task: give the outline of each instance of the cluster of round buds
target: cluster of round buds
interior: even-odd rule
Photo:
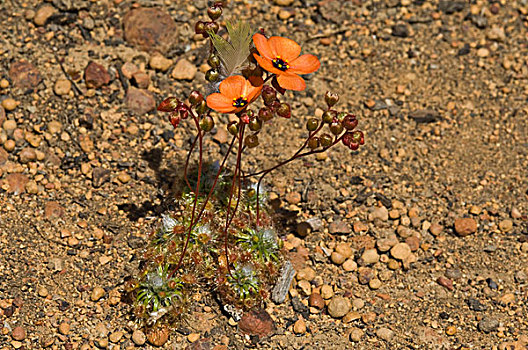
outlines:
[[[346,132],[343,136],[342,140],[343,144],[350,148],[352,150],[356,150],[360,147],[359,146],[364,144],[364,135],[362,131],[357,130],[350,132]]]
[[[174,97],[169,97],[163,101],[158,105],[157,110],[163,112],[169,112],[169,120],[175,129],[179,124],[182,119],[186,119],[189,114],[189,107]]]
[[[163,112],[169,112],[169,120],[175,129],[182,119],[187,119],[193,108],[199,118],[199,126],[202,131],[207,132],[213,129],[214,125],[214,121],[208,113],[209,109],[203,96],[199,91],[192,91],[188,98],[190,106],[173,97],[167,98],[158,105],[157,110]]]

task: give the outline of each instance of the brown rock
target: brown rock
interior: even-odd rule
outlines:
[[[461,237],[463,237],[467,236],[476,232],[477,228],[477,222],[472,218],[459,218],[457,219],[456,219],[454,224],[456,233]]]
[[[420,238],[416,236],[409,236],[405,241],[406,244],[410,247],[411,251],[415,252],[416,251],[419,249],[420,245]]]
[[[159,347],[164,345],[168,340],[169,336],[169,329],[161,326],[161,327],[150,329],[147,335],[147,339],[148,341],[151,345]]]
[[[7,183],[9,184],[9,192],[18,195],[24,192],[26,183],[30,180],[29,179],[26,175],[18,173],[13,173],[6,176]]]
[[[95,62],[90,61],[86,67],[84,73],[84,77],[87,87],[92,88],[99,88],[106,85],[110,82],[110,76],[107,70],[101,65]]]
[[[64,335],[68,335],[70,331],[71,327],[69,323],[65,322],[63,322],[59,325],[58,329],[60,334]]]
[[[19,159],[22,164],[25,164],[34,161],[36,158],[36,154],[35,150],[29,147],[25,147],[27,148],[22,149],[20,153],[19,154]]]
[[[0,166],[6,163],[8,159],[8,155],[7,151],[0,147]]]
[[[45,4],[38,8],[38,9],[35,13],[34,17],[33,18],[34,23],[38,26],[42,26],[46,24],[46,23],[49,18],[50,17],[58,11],[53,7],[54,6],[47,4]]]
[[[138,8],[130,11],[126,14],[123,20],[124,34],[125,40],[131,44],[136,46],[145,51],[158,51],[162,53],[167,52],[172,45],[177,42],[178,34],[178,30],[176,24],[170,15],[157,8]]]
[[[54,201],[51,201],[46,203],[44,210],[44,214],[45,218],[49,219],[56,218],[62,218],[64,215],[64,209],[59,203]]]
[[[147,89],[150,83],[150,79],[149,75],[144,72],[140,71],[139,71],[135,73],[134,73],[132,77],[133,82],[135,83],[137,87],[141,89]]]
[[[21,341],[25,339],[26,337],[26,332],[24,328],[19,326],[15,327],[14,327],[11,334],[12,338],[17,341]]]
[[[441,225],[437,223],[432,223],[429,229],[429,230],[432,235],[436,237],[437,236],[439,236],[443,231],[444,227]]]
[[[305,334],[307,329],[306,324],[303,318],[299,318],[294,324],[294,325],[293,329],[295,334]]]
[[[328,305],[328,313],[331,317],[336,318],[340,318],[344,316],[350,311],[351,305],[350,300],[341,296],[334,296],[330,301]]]
[[[373,269],[366,267],[359,267],[358,272],[358,280],[360,284],[368,284],[374,277],[375,279],[375,274]]]
[[[193,80],[198,70],[196,66],[187,60],[186,59],[182,59],[177,62],[177,63],[172,72],[172,76],[174,79],[181,80]]]
[[[275,330],[275,325],[269,314],[264,310],[252,310],[244,314],[238,324],[239,330],[246,334],[251,335],[257,335],[261,337],[265,337],[271,335]]]
[[[55,82],[54,87],[54,93],[60,96],[68,95],[71,89],[72,84],[71,83],[68,79],[59,79]]]
[[[318,309],[322,309],[325,305],[324,300],[320,294],[318,293],[312,293],[309,298],[309,305]]]
[[[405,260],[411,253],[411,249],[407,243],[399,243],[390,249],[391,256],[398,260]]]
[[[139,68],[137,66],[130,62],[125,62],[121,67],[121,71],[123,75],[124,76],[128,79],[131,79],[134,74],[139,71]]]
[[[150,67],[156,70],[158,70],[164,72],[168,70],[172,64],[172,60],[165,57],[159,53],[154,53],[150,58],[149,63]]]
[[[13,82],[14,86],[19,88],[26,89],[35,89],[42,79],[39,72],[33,65],[28,62],[24,60],[20,60],[11,64],[9,72],[9,76]]]
[[[338,220],[333,222],[329,225],[329,232],[332,234],[349,234],[352,232],[349,224],[343,221]]]
[[[6,119],[6,115],[5,110],[0,104],[0,125],[4,125],[3,124]]]
[[[154,98],[151,93],[146,90],[138,89],[134,87],[130,87],[127,92],[126,96],[125,101],[126,106],[129,110],[138,115],[142,115],[151,111],[156,108],[156,103]]]
[[[452,280],[449,279],[443,276],[441,276],[437,278],[437,283],[447,289],[451,291],[454,289],[453,283]]]
[[[134,343],[135,344],[139,346],[144,345],[146,341],[146,337],[144,333],[140,330],[134,330],[133,334],[132,335],[132,340]]]
[[[300,193],[295,191],[290,191],[292,192],[287,193],[285,198],[288,203],[293,204],[297,204],[301,202],[301,195]]]

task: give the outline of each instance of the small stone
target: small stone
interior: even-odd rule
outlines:
[[[368,227],[367,224],[364,223],[359,221],[355,221],[357,222],[354,222],[353,227],[354,232],[357,233],[367,232],[368,231]]]
[[[309,298],[309,305],[318,309],[320,309],[324,308],[325,305],[323,297],[318,293],[312,293]]]
[[[448,326],[445,331],[446,335],[452,336],[456,334],[457,332],[457,330],[455,326]]]
[[[522,215],[518,208],[514,207],[512,207],[510,214],[513,219],[518,219],[522,218]]]
[[[297,280],[303,280],[312,281],[316,276],[316,272],[311,267],[307,267],[297,272],[296,276]]]
[[[454,289],[453,282],[453,281],[443,276],[439,276],[436,280],[438,284],[451,291]]]
[[[499,228],[503,233],[507,233],[513,230],[513,224],[512,220],[508,219],[505,219],[499,223]]]
[[[150,84],[150,77],[147,73],[140,71],[137,72],[132,75],[132,79],[136,86],[141,89],[147,89]]]
[[[187,60],[186,59],[182,59],[177,62],[177,63],[172,72],[172,76],[174,79],[181,80],[193,80],[198,70],[196,66]]]
[[[275,5],[282,6],[289,6],[293,4],[294,0],[274,0]]]
[[[29,147],[25,147],[27,148],[22,149],[19,154],[19,159],[22,164],[25,164],[33,161],[36,160],[36,154],[35,150]]]
[[[330,257],[332,262],[337,265],[341,265],[342,264],[346,261],[346,257],[336,252],[332,252],[331,257]]]
[[[432,223],[430,227],[429,226],[429,231],[432,235],[436,237],[440,235],[443,232],[444,228],[443,226],[437,223]]]
[[[72,84],[71,83],[68,79],[59,79],[55,82],[54,87],[54,91],[56,95],[63,96],[68,95],[71,89]]]
[[[378,254],[376,249],[369,249],[364,251],[360,258],[360,261],[367,265],[374,264],[378,262],[379,260],[379,254]]]
[[[28,62],[24,60],[19,60],[11,64],[9,72],[9,75],[15,87],[23,89],[29,89],[34,90],[38,85],[42,79],[39,72],[33,65]]]
[[[6,179],[9,186],[9,192],[18,195],[24,192],[25,191],[25,187],[29,180],[29,179],[26,175],[18,173],[13,173],[6,176]]]
[[[295,191],[290,191],[292,192],[287,193],[285,198],[288,203],[291,204],[297,204],[301,202],[301,195],[300,193]]]
[[[95,345],[100,348],[105,349],[108,347],[109,343],[108,339],[106,338],[95,339]]]
[[[99,287],[95,287],[92,291],[90,298],[93,302],[95,302],[99,300],[105,295],[105,291],[103,288]]]
[[[150,57],[149,64],[152,69],[158,70],[164,72],[168,70],[169,69],[173,62],[172,60],[165,57],[161,54],[159,53],[155,53]]]
[[[337,220],[330,223],[328,230],[329,228],[329,233],[334,234],[349,234],[351,233],[351,229],[349,224],[345,222],[340,220]]]
[[[108,302],[110,306],[114,306],[118,304],[121,300],[121,295],[119,291],[116,289],[114,289],[109,292],[108,301]]]
[[[24,328],[19,326],[15,327],[14,327],[11,334],[12,338],[17,341],[21,341],[25,339],[26,337],[26,332]]]
[[[105,324],[101,322],[99,323],[98,323],[94,329],[93,335],[96,337],[101,338],[106,338],[109,332]]]
[[[118,331],[111,333],[109,337],[110,342],[115,343],[119,343],[122,338],[124,334],[124,332],[122,331]]]
[[[110,83],[110,76],[107,70],[101,65],[93,61],[90,61],[85,69],[84,73],[84,77],[86,84],[87,88],[99,88]]]
[[[393,259],[389,259],[387,263],[387,267],[391,270],[396,270],[400,268],[400,264],[397,260]]]
[[[463,237],[467,236],[476,232],[477,228],[477,222],[472,218],[459,218],[457,219],[456,219],[454,224],[456,233],[461,237]]]
[[[7,152],[11,152],[15,149],[16,145],[16,142],[14,140],[8,139],[4,144],[4,148]]]
[[[364,335],[364,331],[362,329],[354,327],[354,328],[351,329],[350,334],[350,340],[354,342],[360,342]]]
[[[490,52],[487,48],[483,47],[477,50],[477,56],[483,58],[488,57],[490,53]]]
[[[322,286],[320,291],[321,295],[322,298],[326,300],[329,299],[331,299],[334,295],[334,291],[332,287],[332,286],[326,284]]]
[[[58,329],[60,334],[64,335],[68,335],[70,331],[71,327],[69,323],[65,322],[63,322],[59,325]]]
[[[7,79],[3,78],[4,79],[0,79],[0,88],[5,89],[7,89],[9,86],[9,81]]]
[[[46,287],[42,286],[38,289],[38,294],[39,296],[44,298],[48,296],[49,294],[49,293]]]
[[[131,79],[134,74],[139,71],[139,68],[134,64],[130,62],[125,62],[121,67],[121,71],[123,75],[124,76],[128,79]]]
[[[478,329],[483,332],[485,333],[489,333],[496,330],[499,326],[499,321],[493,318],[488,316],[484,316],[484,317],[478,324]]]
[[[514,303],[515,301],[515,295],[512,293],[507,293],[500,297],[499,302],[504,305],[509,305]]]
[[[495,26],[491,28],[487,34],[488,39],[495,41],[502,42],[506,41],[506,37],[504,29],[500,27]]]
[[[357,270],[357,263],[352,259],[348,259],[342,264],[342,268],[346,271],[349,272]]]
[[[124,172],[123,172],[118,175],[118,179],[121,183],[125,184],[129,182],[131,179],[131,177],[128,173]]]
[[[133,87],[129,87],[126,96],[125,100],[125,104],[129,110],[137,115],[142,115],[148,113],[156,108],[156,103],[154,98],[150,92],[146,90]]]
[[[159,347],[163,345],[168,341],[169,335],[169,329],[165,327],[158,327],[156,328],[150,329],[148,334],[147,335],[147,339],[149,343],[155,346]]]
[[[305,334],[307,329],[306,324],[303,318],[299,318],[294,324],[294,325],[293,329],[295,334]]]
[[[311,293],[311,286],[310,282],[309,282],[305,280],[300,280],[297,285],[302,291],[304,295],[310,295]]]
[[[9,119],[7,120],[5,120],[2,126],[5,131],[9,133],[11,133],[17,128],[17,124],[15,120]]]
[[[392,35],[396,37],[405,38],[409,36],[410,35],[410,31],[408,26],[404,24],[397,24],[392,27]]]
[[[410,248],[412,252],[416,252],[419,249],[420,245],[420,238],[416,236],[411,236],[407,238],[406,238],[405,242]]]
[[[52,134],[56,134],[61,132],[62,130],[62,124],[58,121],[50,121],[47,125],[48,131]]]
[[[382,284],[381,280],[377,279],[379,278],[374,278],[369,281],[369,287],[374,290],[381,288]]]
[[[4,109],[8,111],[12,111],[15,110],[19,103],[19,102],[10,97],[5,99],[4,99],[1,104]]]
[[[360,267],[358,270],[358,280],[360,284],[368,284],[374,277],[375,279],[375,274],[373,269],[366,267]]]
[[[383,206],[379,207],[377,207],[371,210],[368,217],[369,221],[373,221],[377,219],[378,219],[382,221],[388,221],[389,217],[388,209]]]
[[[48,4],[44,4],[44,5],[38,8],[33,18],[35,25],[40,26],[44,26],[49,18],[58,11],[52,6]]]
[[[408,257],[409,257],[411,253],[411,249],[407,243],[399,243],[397,244],[391,248],[390,252],[392,257],[398,260],[404,260]]]
[[[383,253],[388,251],[394,246],[399,243],[399,241],[396,235],[392,234],[387,237],[388,238],[383,238],[376,241],[376,246],[379,251]]]
[[[260,337],[265,337],[271,335],[275,330],[275,326],[274,322],[269,314],[264,310],[260,310],[253,309],[253,310],[245,313],[238,324],[239,330],[244,333],[250,335],[256,335]]]
[[[179,38],[182,34],[175,22],[169,14],[158,8],[152,7],[141,7],[133,9],[126,14],[123,19],[123,27],[125,40],[131,44],[143,50],[150,51],[157,51],[163,54],[169,50],[174,44],[179,42]]]
[[[330,301],[327,308],[328,308],[328,312],[331,317],[336,318],[340,318],[344,316],[350,311],[351,305],[349,299],[341,296],[334,296]]]
[[[144,333],[140,330],[134,330],[133,334],[132,335],[132,340],[136,345],[140,346],[144,345],[146,341],[146,337]]]
[[[342,319],[342,322],[346,324],[347,323],[361,319],[361,315],[359,312],[355,311],[351,311],[345,315]]]
[[[382,327],[376,330],[376,336],[379,338],[388,342],[391,341],[394,335],[394,332],[391,330],[385,327]]]

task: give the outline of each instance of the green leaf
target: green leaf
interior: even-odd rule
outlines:
[[[241,70],[245,64],[250,53],[250,46],[252,38],[251,30],[249,24],[245,22],[240,21],[233,25],[229,22],[226,23],[226,27],[229,35],[229,41],[228,41],[211,31],[208,33],[217,52],[219,57],[223,63],[223,67],[227,76],[233,75]]]

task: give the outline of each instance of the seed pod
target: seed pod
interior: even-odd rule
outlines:
[[[312,118],[307,121],[306,126],[307,130],[311,132],[315,131],[318,127],[319,126],[319,122],[318,119],[314,118]]]
[[[354,131],[352,134],[353,141],[361,145],[365,144],[364,143],[364,136],[363,132],[358,130],[359,131]]]
[[[174,97],[168,97],[158,105],[157,110],[163,112],[171,112],[176,110],[180,102],[179,100]]]
[[[215,20],[219,18],[222,14],[222,7],[215,4],[215,5],[212,6],[208,8],[207,12],[210,19],[214,21]]]
[[[218,80],[220,75],[218,71],[215,69],[211,69],[207,71],[205,75],[206,80],[213,83],[217,81]]]
[[[198,91],[195,90],[191,92],[189,96],[189,101],[193,107],[194,106],[195,106],[202,102],[204,99],[202,94]]]
[[[314,136],[315,137],[311,137],[308,141],[308,144],[307,144],[310,149],[314,150],[318,148],[320,143],[318,137]]]
[[[327,134],[322,134],[319,138],[321,146],[325,148],[331,146],[333,142],[333,139],[331,135]]]
[[[244,144],[249,148],[253,148],[258,146],[259,145],[258,136],[256,135],[248,135],[245,137]]]
[[[280,104],[276,110],[277,115],[284,118],[290,118],[291,116],[291,108],[289,104],[285,103],[280,103]]]
[[[217,68],[219,67],[221,62],[219,56],[215,54],[214,53],[210,55],[207,62],[213,68]]]
[[[207,104],[205,100],[203,100],[196,106],[195,107],[195,111],[200,115],[205,114],[208,109]]]
[[[206,32],[205,34],[201,34],[205,37],[209,36],[208,35],[207,32],[211,32],[210,31],[216,34],[217,32],[218,34],[219,28],[220,28],[218,23],[213,21],[209,22],[205,22],[205,26]]]
[[[214,126],[214,122],[213,118],[209,116],[205,116],[200,122],[200,129],[204,131],[204,132],[208,132],[212,130]]]
[[[276,95],[276,90],[272,87],[268,85],[264,85],[266,86],[263,86],[261,94],[263,99],[266,106],[270,106],[273,102],[275,102],[277,98]]]
[[[238,133],[238,126],[237,122],[232,122],[228,124],[227,129],[230,134],[234,136],[236,136]]]
[[[339,95],[338,94],[327,91],[325,95],[325,100],[328,106],[329,107],[331,108],[332,107],[337,103],[339,99]]]
[[[258,119],[263,122],[266,122],[272,119],[273,117],[273,115],[272,111],[268,108],[266,107],[264,107],[259,110]]]
[[[176,113],[171,113],[169,117],[169,120],[173,127],[176,128],[179,124],[181,120],[178,114]]]
[[[337,136],[341,134],[343,130],[344,129],[342,124],[340,122],[336,121],[335,121],[331,123],[329,127],[333,135]]]
[[[333,119],[337,117],[337,112],[334,110],[329,110],[325,112],[324,111],[322,118],[323,118],[323,122],[329,124],[335,120]]]
[[[249,122],[249,129],[252,131],[257,131],[261,130],[262,126],[262,122],[257,118],[251,118]]]
[[[348,132],[343,135],[342,140],[343,144],[347,146],[348,147],[353,141],[354,143],[353,137],[351,132]]]
[[[206,33],[206,25],[204,21],[197,21],[195,25],[195,33],[201,35],[207,34]]]
[[[348,130],[353,130],[358,125],[358,121],[354,115],[348,114],[344,117],[344,118],[342,123],[345,129]]]

